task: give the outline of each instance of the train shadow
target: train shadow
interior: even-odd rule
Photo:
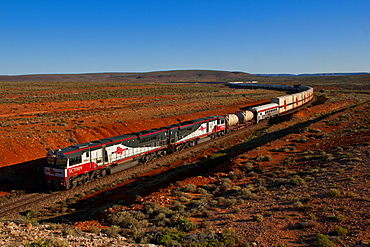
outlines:
[[[45,158],[37,159],[21,163],[4,167],[0,167],[0,191],[6,192],[10,193],[15,190],[21,190],[27,193],[31,193],[39,190],[43,187],[44,183],[44,177],[43,166],[45,162]]]

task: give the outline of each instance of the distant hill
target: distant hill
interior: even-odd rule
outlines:
[[[355,73],[324,73],[306,74],[253,74],[257,76],[274,77],[288,77],[293,76],[291,77],[298,76],[296,77],[303,76],[338,76],[355,75],[359,75],[370,74],[370,73],[364,72],[359,72]]]
[[[137,82],[141,83],[172,82],[220,82],[240,80],[251,80],[257,78],[257,76],[242,72],[215,71],[213,70],[174,70],[172,71],[163,71],[140,73],[96,73],[74,74],[41,74],[29,75],[7,76],[0,76],[0,81],[13,82],[22,82],[26,81],[33,82],[128,82],[133,83]]]
[[[219,71],[213,70],[173,70],[171,71],[141,72],[135,73],[123,73],[119,72],[95,73],[71,74],[39,74],[10,76],[0,76],[0,82],[116,82],[139,83],[152,83],[175,82],[210,82],[214,83],[217,82],[240,81],[252,81],[256,80],[263,81],[269,77],[293,77],[328,76],[362,75],[366,74],[370,74],[365,72],[361,73],[328,73],[306,74],[255,74],[255,75],[242,72]]]

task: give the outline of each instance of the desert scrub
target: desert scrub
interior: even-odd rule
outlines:
[[[341,195],[341,192],[337,189],[332,188],[332,190],[331,188],[328,192],[328,195],[331,197],[337,197]]]
[[[302,161],[317,160],[328,160],[332,158],[334,156],[331,154],[320,154],[318,155],[304,155],[301,159]]]
[[[295,201],[293,204],[294,209],[297,210],[301,210],[305,209],[305,208],[304,204],[300,201]]]
[[[238,203],[238,200],[235,198],[229,198],[219,197],[218,200],[218,205],[223,206],[221,205],[226,206],[230,206],[234,205]]]
[[[300,136],[300,137],[292,141],[300,143],[304,143],[308,142],[308,140],[306,136]]]
[[[201,188],[205,189],[207,191],[211,194],[212,194],[218,190],[217,185],[215,184],[204,184],[206,185],[202,185]]]
[[[353,198],[357,196],[358,195],[351,191],[349,192],[348,192],[346,196],[350,198]]]
[[[69,245],[69,244],[68,240],[61,238],[53,237],[51,237],[44,240],[42,239],[35,240],[37,241],[30,243],[27,242],[22,245],[25,247],[68,247]]]
[[[343,236],[347,234],[348,232],[349,231],[345,228],[341,227],[336,227],[334,231],[337,236]]]
[[[122,229],[118,226],[116,225],[112,225],[110,226],[104,230],[104,233],[108,235],[110,237],[115,237],[119,236],[119,234],[121,230]]]
[[[220,190],[225,191],[231,188],[232,186],[230,182],[226,181],[224,181],[220,186]]]
[[[97,234],[100,232],[100,228],[96,226],[92,225],[94,226],[89,226],[87,230],[87,232]]]
[[[314,244],[314,246],[319,247],[331,247],[336,245],[330,240],[328,236],[321,234],[317,234],[316,236],[316,240]]]
[[[267,156],[258,156],[254,159],[258,162],[268,162],[273,160],[271,156],[269,155],[265,155]]]
[[[196,229],[197,227],[197,226],[194,222],[187,218],[182,216],[181,216],[176,220],[175,225],[180,231],[189,232]]]
[[[178,198],[185,195],[184,194],[182,191],[181,191],[177,189],[175,189],[171,191],[172,196]]]
[[[317,223],[311,220],[307,220],[309,221],[303,221],[298,223],[298,225],[302,228],[312,228],[317,226]]]
[[[187,207],[179,202],[175,201],[174,202],[174,203],[171,208],[172,208],[173,211],[184,212],[186,208]]]
[[[184,186],[182,190],[186,192],[188,192],[192,193],[196,192],[197,188],[194,184],[188,184]]]
[[[123,211],[109,215],[108,219],[111,224],[119,226],[123,228],[137,228],[137,227],[141,228],[145,228],[148,224],[149,223],[145,220],[139,220],[134,217],[130,212],[124,211]]]
[[[246,171],[251,171],[254,167],[254,163],[250,161],[248,161],[244,163],[242,167],[243,170]]]
[[[334,220],[339,222],[343,222],[347,220],[346,217],[340,214],[338,215],[329,215],[325,217],[329,220]]]
[[[253,216],[253,220],[259,222],[263,221],[264,217],[264,216],[260,214],[257,214]]]
[[[294,175],[290,181],[291,184],[296,185],[300,185],[305,183],[306,181],[303,179],[298,175]]]
[[[225,195],[237,195],[242,194],[242,188],[239,186],[233,186],[232,188],[225,191],[224,194]]]
[[[271,151],[278,152],[283,152],[296,151],[296,148],[293,146],[285,146],[287,147],[275,148]]]

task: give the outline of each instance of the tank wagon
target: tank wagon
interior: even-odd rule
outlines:
[[[223,116],[211,116],[171,125],[159,128],[121,135],[49,151],[47,154],[47,161],[44,167],[45,178],[48,185],[60,189],[69,189],[82,184],[87,183],[95,179],[124,170],[142,163],[150,161],[160,157],[198,144],[224,135],[235,129],[249,126],[274,117],[278,116],[282,113],[289,111],[309,102],[313,97],[313,89],[310,87],[297,85],[293,87],[278,85],[230,83],[232,86],[254,88],[262,88],[288,90],[293,90],[298,92],[291,94],[273,98],[270,103],[248,108],[235,113],[230,113]]]

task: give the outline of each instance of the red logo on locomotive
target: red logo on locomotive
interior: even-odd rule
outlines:
[[[204,131],[206,128],[202,126],[200,126],[199,130]]]
[[[116,151],[113,152],[116,153],[120,155],[122,155],[122,153],[127,149],[120,148],[122,147],[117,147]]]
[[[57,174],[55,170],[52,168],[51,168],[47,171],[52,175],[56,175]]]

